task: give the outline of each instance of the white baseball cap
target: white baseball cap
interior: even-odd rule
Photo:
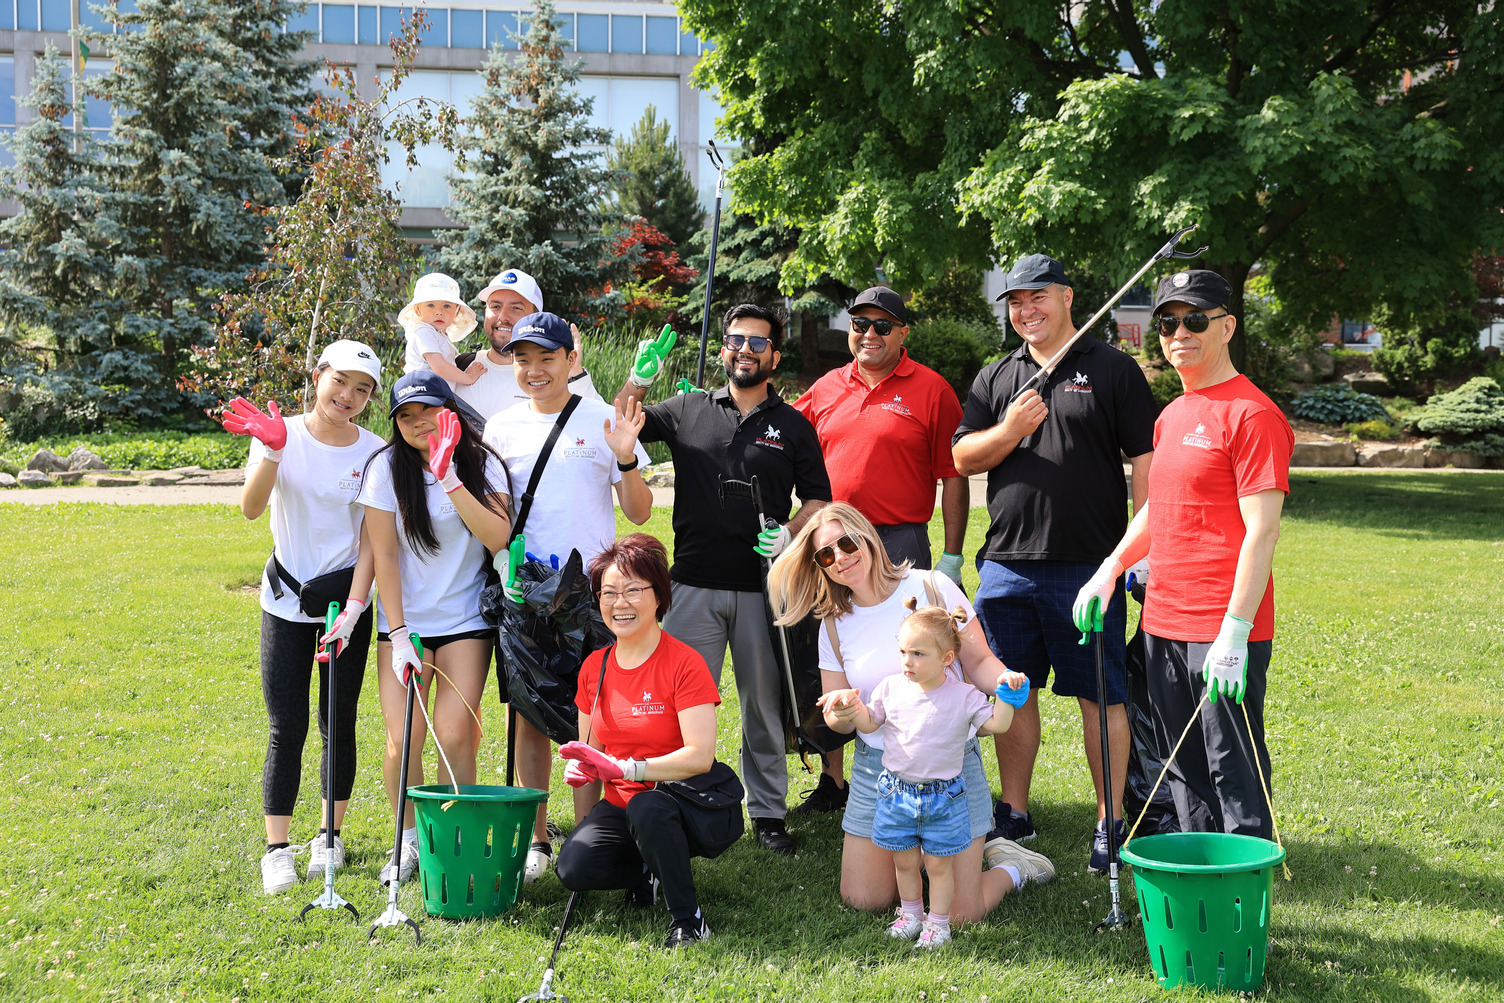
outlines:
[[[420,304],[431,302],[446,302],[455,304],[459,309],[456,318],[450,325],[446,334],[451,342],[458,343],[476,328],[476,312],[462,299],[458,281],[442,273],[429,273],[420,277],[415,284],[411,300],[398,315],[398,322],[406,329],[419,321],[417,309]]]
[[[496,275],[488,286],[479,293],[477,299],[483,302],[487,301],[492,294],[503,289],[510,290],[520,295],[534,306],[534,312],[541,312],[545,309],[541,291],[536,281],[531,275],[516,269],[507,269]]]
[[[380,359],[370,347],[357,341],[342,339],[332,343],[325,348],[317,360],[319,365],[328,364],[334,371],[345,372],[360,372],[369,375],[376,383],[378,390],[382,383]]]

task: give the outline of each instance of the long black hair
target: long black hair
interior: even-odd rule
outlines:
[[[394,418],[389,443],[372,456],[367,466],[383,453],[390,451],[392,480],[405,535],[412,550],[421,555],[433,556],[439,549],[427,503],[426,479],[431,473],[421,453],[404,438]],[[464,487],[485,506],[493,511],[505,512],[494,503],[491,495],[498,490],[510,494],[510,484],[503,464],[498,462],[504,483],[494,488],[486,478],[485,469],[487,457],[501,458],[492,448],[485,444],[467,417],[465,408],[449,397],[443,405],[458,416],[461,433],[452,461]]]

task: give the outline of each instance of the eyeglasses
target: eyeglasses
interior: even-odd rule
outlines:
[[[873,329],[881,337],[886,337],[896,328],[904,326],[896,321],[885,319],[875,319],[863,317],[852,317],[851,322],[852,329],[858,333],[865,334],[869,329]]]
[[[651,590],[652,585],[641,587],[630,587],[621,591],[603,590],[598,593],[599,598],[602,603],[608,605],[614,605],[619,598],[624,598],[628,604],[635,605],[641,601],[644,592]]]
[[[754,354],[760,354],[768,348],[771,342],[771,338],[760,336],[748,336],[737,334],[724,335],[723,342],[724,347],[733,351],[740,351],[744,345]]]
[[[834,544],[823,547],[814,552],[813,558],[818,567],[823,569],[832,566],[836,559],[835,547],[839,547],[844,554],[852,554],[857,552],[859,545],[856,539],[847,533],[836,540]]]
[[[1161,337],[1168,338],[1173,336],[1178,327],[1183,325],[1187,331],[1198,334],[1206,331],[1211,320],[1229,316],[1226,312],[1213,316],[1200,312],[1192,312],[1178,318],[1168,315],[1157,318],[1156,323]]]

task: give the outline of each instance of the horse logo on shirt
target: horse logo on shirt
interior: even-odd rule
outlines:
[[[1092,393],[1089,377],[1077,370],[1074,375],[1062,388],[1065,392],[1084,393]]]
[[[768,424],[764,433],[756,439],[757,443],[777,449],[781,451],[784,447],[780,430],[770,424]]]
[[[1198,422],[1194,431],[1186,434],[1183,438],[1182,445],[1205,449],[1212,449],[1212,440],[1206,433],[1206,427],[1203,422]]]

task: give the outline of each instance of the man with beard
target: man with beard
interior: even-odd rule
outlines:
[[[648,407],[640,442],[666,442],[671,450],[675,471],[673,596],[662,626],[672,635],[698,650],[718,683],[728,643],[741,707],[742,727],[741,778],[746,788],[748,809],[759,844],[773,852],[791,856],[795,846],[785,827],[787,784],[780,671],[772,646],[762,588],[760,560],[775,557],[813,513],[832,497],[816,431],[768,382],[779,361],[784,329],[779,315],[755,304],[738,304],[724,314],[721,359],[728,383],[718,390],[689,392]],[[668,348],[650,340],[642,344],[630,378],[615,398],[618,408],[645,396]],[[722,508],[718,487],[722,479],[748,480],[756,476],[766,511],[780,525],[759,533],[754,512],[745,502],[730,501]],[[790,518],[795,491],[802,504]]]
[[[507,269],[498,274],[476,297],[485,303],[484,330],[491,347],[481,358],[487,370],[473,383],[466,386],[453,386],[456,397],[468,404],[480,415],[483,423],[508,407],[531,400],[515,379],[510,347],[513,325],[519,318],[545,310],[540,288],[532,276],[517,269]],[[582,363],[581,339],[577,328],[571,325],[576,357],[569,374],[570,392],[587,399],[601,399]],[[456,364],[462,369],[474,359],[477,353],[464,353],[457,358]]]

